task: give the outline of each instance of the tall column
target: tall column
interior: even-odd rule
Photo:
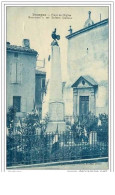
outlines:
[[[58,45],[57,41],[54,41],[51,47],[51,72],[49,84],[50,85],[49,92],[49,124],[48,122],[47,132],[55,132],[58,128],[58,132],[66,131],[65,130],[64,113],[64,104],[62,96],[62,85],[61,68],[60,53],[60,49]]]

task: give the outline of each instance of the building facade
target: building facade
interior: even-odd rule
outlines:
[[[41,70],[36,70],[35,81],[35,103],[36,109],[37,109],[40,116],[41,118],[42,116],[42,108],[43,98],[46,91],[46,83],[45,85],[46,79],[46,72],[40,71]]]
[[[12,106],[15,108],[17,116],[23,117],[24,114],[33,110],[35,102],[35,75],[36,63],[38,52],[30,48],[30,42],[28,39],[24,39],[23,41],[23,45],[22,46],[18,46],[12,45],[8,42],[7,43],[7,53],[6,72],[7,92],[7,111],[10,106]]]
[[[109,66],[108,57],[109,47],[108,40],[109,36],[108,19],[94,23],[91,19],[91,12],[89,12],[89,16],[85,23],[84,27],[80,30],[75,32],[70,31],[70,34],[66,37],[68,41],[67,65],[68,75],[68,79],[64,88],[64,92],[63,96],[65,101],[65,112],[67,117],[74,116],[75,117],[81,114],[87,114],[89,111],[97,115],[100,113],[108,113],[108,64]]]

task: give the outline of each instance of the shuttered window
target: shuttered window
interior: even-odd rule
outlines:
[[[19,62],[15,62],[11,64],[11,83],[18,83],[16,84],[21,83],[22,77],[22,64],[17,63]]]

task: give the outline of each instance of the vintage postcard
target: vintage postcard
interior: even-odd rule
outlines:
[[[111,162],[110,152],[111,136],[111,128],[109,123],[110,119],[110,71],[110,47],[111,41],[110,36],[111,10],[109,5],[100,4],[97,6],[88,4],[64,5],[30,5],[32,4],[23,5],[17,4],[15,5],[6,6],[6,44],[5,48],[6,54],[6,133],[6,165],[5,170],[65,170],[88,171],[92,170],[97,171],[106,171],[110,170]]]

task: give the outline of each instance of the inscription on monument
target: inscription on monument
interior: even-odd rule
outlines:
[[[51,102],[49,106],[50,112],[50,120],[53,121],[63,121],[64,119],[63,115],[64,117],[63,107],[63,103],[59,102],[52,102],[52,104]]]

